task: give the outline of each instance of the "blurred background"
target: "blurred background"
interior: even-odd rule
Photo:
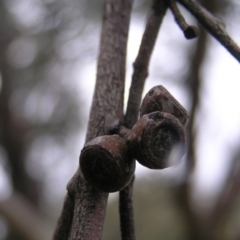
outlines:
[[[50,239],[59,216],[66,191],[66,185],[77,169],[79,153],[84,144],[88,118],[94,89],[100,35],[103,0],[0,0],[0,240],[25,240]],[[174,21],[172,14],[168,11],[162,25],[152,58],[144,93],[156,85],[164,85],[189,112],[192,107],[193,97],[190,92],[194,85],[194,80],[198,79],[197,91],[200,95],[196,105],[193,125],[195,166],[192,171],[189,204],[194,217],[200,224],[214,215],[214,233],[215,239],[231,240],[240,239],[240,211],[238,207],[240,200],[240,142],[240,71],[238,62],[214,39],[205,33],[199,25],[200,35],[196,40],[186,40]],[[137,165],[136,180],[133,197],[135,214],[136,236],[138,240],[146,239],[185,240],[189,226],[175,190],[181,182],[185,167],[183,158],[178,165],[162,171],[150,170]],[[135,0],[129,35],[125,99],[126,103],[132,72],[132,64],[136,57],[149,10],[150,0]],[[201,3],[215,15],[235,41],[240,45],[240,3],[236,0],[201,0]],[[118,194],[110,194],[103,239],[120,239],[118,208]],[[181,9],[188,22],[197,25],[196,20],[182,8]]]

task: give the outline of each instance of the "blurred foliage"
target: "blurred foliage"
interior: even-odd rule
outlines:
[[[15,0],[0,0],[0,7],[0,107],[0,137],[1,165],[7,171],[14,190],[19,192],[48,217],[59,214],[60,208],[65,192],[66,184],[76,169],[79,152],[81,147],[82,129],[86,124],[88,114],[84,108],[84,100],[81,93],[81,74],[85,65],[96,58],[100,25],[102,1],[81,1]],[[16,239],[16,233],[11,233],[8,239]]]
[[[136,239],[141,240],[149,239],[154,240],[162,239],[169,240],[184,240],[188,239],[187,235],[188,231],[188,226],[186,220],[184,211],[181,207],[181,204],[177,203],[178,199],[175,192],[177,187],[176,183],[160,174],[157,177],[154,173],[154,176],[145,178],[137,179],[134,186],[134,193],[133,198],[135,223]],[[238,239],[239,233],[240,212],[239,208],[240,198],[240,194],[231,209],[218,224],[215,230],[215,240],[227,240]],[[109,200],[103,234],[103,240],[109,240],[113,239],[120,240],[121,238],[118,207],[118,198],[116,194]],[[192,203],[192,206],[199,215],[203,214],[204,209]],[[204,216],[201,220],[204,221]]]

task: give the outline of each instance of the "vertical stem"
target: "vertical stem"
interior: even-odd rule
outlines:
[[[72,219],[74,207],[74,201],[70,195],[68,194],[67,194],[64,201],[64,205],[62,211],[61,216],[58,220],[57,226],[54,233],[53,239],[55,240],[59,240],[68,239],[68,236],[70,231],[70,227],[72,223]]]
[[[120,221],[121,235],[122,239],[127,240],[134,240],[135,238],[134,226],[133,207],[132,198],[133,190],[134,178],[133,178],[129,185],[120,192],[120,202],[119,206],[120,212]]]
[[[99,58],[98,59],[97,78],[88,127],[86,142],[98,136],[105,134],[105,117],[110,115],[114,117],[123,118],[123,99],[125,75],[126,49],[131,10],[132,6],[132,0],[106,0],[104,9]],[[92,187],[84,178],[79,168],[69,183],[68,188],[69,196],[73,197],[74,203],[72,220],[67,228],[70,229],[68,237],[53,238],[60,240],[71,240],[75,239],[88,240],[98,240],[102,238],[102,233],[106,209],[108,194],[100,191]],[[64,219],[64,213],[70,212],[63,210],[60,218]],[[70,206],[69,210],[72,211],[72,204],[65,204],[64,207]],[[59,224],[65,224],[60,219]],[[54,236],[60,236],[56,232]],[[57,230],[62,228],[58,226]]]
[[[97,136],[105,134],[105,115],[113,119],[123,119],[123,103],[125,75],[126,51],[131,10],[132,6],[132,0],[107,0],[105,4],[101,37],[100,53],[98,59],[97,78],[90,116],[86,142]]]

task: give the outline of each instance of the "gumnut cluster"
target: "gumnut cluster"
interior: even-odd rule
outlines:
[[[112,192],[119,191],[128,185],[134,175],[135,167],[135,159],[142,165],[151,169],[163,169],[170,166],[168,161],[170,153],[175,146],[180,146],[182,156],[186,150],[187,140],[185,128],[188,122],[188,115],[186,111],[180,104],[162,85],[154,87],[147,93],[142,102],[140,109],[140,117],[132,129],[128,129],[121,124],[115,125],[112,128],[115,134],[102,136],[96,138],[87,143],[81,151],[80,160],[80,168],[86,180],[95,187],[104,192]]]

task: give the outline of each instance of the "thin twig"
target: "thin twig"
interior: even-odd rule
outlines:
[[[123,240],[134,240],[135,238],[134,223],[134,219],[133,214],[134,216],[133,209],[132,196],[133,192],[134,176],[133,178],[129,185],[126,187],[121,191],[120,192],[119,206],[120,216],[120,220],[121,236]]]
[[[53,235],[53,239],[56,240],[67,240],[71,229],[72,220],[73,216],[74,206],[74,200],[67,192],[67,194],[64,200],[64,203],[60,217],[59,217],[57,225]]]
[[[134,125],[138,118],[140,105],[144,84],[148,74],[148,67],[150,60],[151,56],[162,21],[167,9],[167,6],[163,0],[154,0],[153,2],[152,9],[147,22],[138,54],[138,55],[133,65],[134,67],[134,72],[132,76],[132,80],[130,90],[128,101],[126,114],[124,119],[124,123],[126,127],[130,128]],[[134,227],[134,221],[132,201],[133,179],[129,186],[120,192],[120,204],[119,208],[120,216],[120,220],[122,239],[125,240],[135,240]]]
[[[238,45],[234,42],[225,30],[221,23],[215,18],[206,10],[200,5],[195,1],[191,0],[176,0],[179,2],[195,16],[201,24],[205,27],[207,31],[219,41],[240,63],[240,49]]]
[[[135,123],[137,121],[142,94],[145,81],[148,75],[148,68],[150,60],[151,55],[155,44],[159,29],[161,25],[162,21],[167,9],[167,6],[163,0],[154,0],[153,3],[152,9],[147,22],[139,50],[138,55],[133,65],[134,67],[134,72],[132,76],[132,81],[128,101],[126,114],[125,119],[125,123],[126,127],[131,128]]]
[[[180,28],[183,32],[186,39],[192,39],[197,37],[198,35],[198,29],[194,26],[189,25],[185,20],[178,7],[175,0],[169,0],[168,2],[170,10],[171,10],[174,16],[176,22]]]

